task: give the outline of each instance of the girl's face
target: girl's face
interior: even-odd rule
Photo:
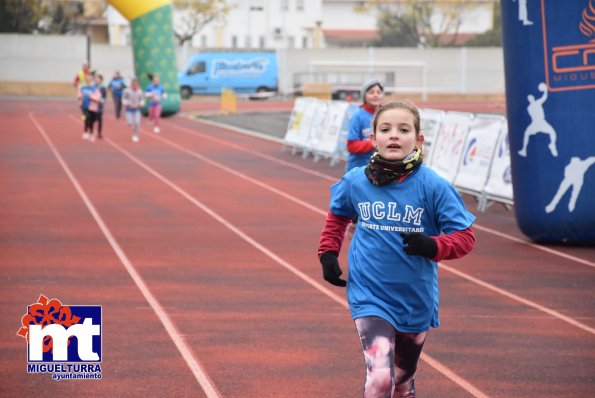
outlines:
[[[417,147],[421,147],[425,137],[415,131],[414,116],[408,109],[394,108],[383,111],[378,117],[376,130],[370,137],[371,142],[377,149],[379,154],[383,159],[390,160],[402,160],[408,155]]]
[[[378,85],[375,85],[366,92],[365,95],[364,102],[369,105],[373,107],[378,107],[381,105],[384,95],[383,91],[382,91]]]

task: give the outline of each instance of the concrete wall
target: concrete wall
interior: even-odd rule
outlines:
[[[426,74],[426,84],[429,94],[504,94],[503,56],[501,48],[454,48],[432,49],[402,48],[373,48],[363,49],[327,48],[319,50],[279,50],[279,59],[283,73],[280,79],[280,86],[286,90],[291,89],[293,74],[301,72],[335,72],[339,70],[358,72],[363,76],[360,81],[368,77],[381,77],[388,72],[394,72],[394,86],[397,90],[401,89],[405,92],[415,92],[423,85],[423,71],[425,66]],[[361,64],[358,68],[353,64]],[[416,64],[411,66],[406,63]]]
[[[423,81],[423,64],[426,71],[426,85],[429,95],[491,95],[502,96],[504,92],[504,79],[502,50],[498,48],[454,48],[432,49],[402,48],[328,48],[324,49],[278,49],[279,65],[279,85],[282,91],[288,93],[293,90],[295,75],[306,72],[323,72],[334,75],[349,74],[356,77],[356,85],[369,76],[384,78],[389,72],[395,80],[387,84],[404,93],[420,93]],[[87,41],[85,36],[63,36],[0,34],[0,94],[35,94],[39,92],[54,95],[72,95],[72,82],[76,73],[80,68],[82,60],[87,58]],[[111,46],[103,44],[96,44],[89,47],[91,67],[100,72],[108,82],[115,70],[119,70],[126,79],[135,75],[131,46]],[[182,68],[189,57],[201,49],[178,49],[177,55],[178,69]],[[407,67],[402,63],[415,63],[415,67]]]
[[[77,70],[81,66],[81,62],[87,58],[87,40],[85,36],[26,35],[19,34],[1,34],[0,39],[0,80],[17,82],[36,81],[57,82],[72,81]]]

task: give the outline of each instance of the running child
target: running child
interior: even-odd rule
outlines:
[[[115,115],[116,119],[120,118],[122,106],[122,96],[123,92],[126,87],[125,82],[119,71],[115,71],[114,75],[110,81],[108,86],[111,93],[114,104]]]
[[[81,69],[77,72],[73,81],[73,86],[78,89],[83,86],[86,82],[86,76],[92,74],[89,63],[87,60],[83,60],[82,64]]]
[[[374,152],[374,148],[370,142],[369,138],[372,132],[372,120],[377,109],[382,103],[384,96],[384,89],[380,81],[376,79],[371,79],[363,84],[361,88],[361,96],[363,104],[353,116],[350,123],[347,145],[347,150],[350,154],[346,166],[346,172],[355,167],[365,166]]]
[[[96,121],[98,126],[97,131],[98,139],[102,139],[102,118],[104,106],[106,100],[107,92],[106,88],[103,85],[103,76],[97,73],[95,76],[95,81],[97,94],[97,108],[95,116],[95,120],[93,122],[93,125]]]
[[[152,83],[148,85],[145,90],[146,97],[148,98],[148,115],[153,124],[153,129],[154,133],[160,133],[159,121],[161,116],[162,105],[161,107],[161,99],[165,99],[167,95],[162,85],[160,85],[160,80],[158,75],[147,74]]]
[[[139,142],[138,132],[140,125],[141,113],[141,109],[145,102],[144,99],[144,93],[140,88],[139,81],[136,77],[131,80],[131,86],[126,88],[123,93],[122,102],[125,109],[126,118],[133,131],[132,142]]]
[[[82,138],[86,140],[92,139],[93,120],[93,116],[90,112],[89,108],[92,107],[91,100],[92,96],[96,90],[91,74],[84,75],[85,82],[79,87],[77,96],[79,101],[80,109],[81,109],[84,128],[84,132]]]
[[[379,108],[373,121],[373,132],[369,140],[376,151],[366,166],[352,169],[337,183],[331,187],[330,209],[321,237],[318,253],[325,281],[337,286],[347,286],[347,295],[350,311],[360,338],[367,371],[363,397],[415,397],[414,379],[419,358],[429,329],[440,325],[438,314],[439,298],[437,261],[460,258],[472,251],[476,240],[471,227],[475,218],[465,207],[460,197],[451,184],[423,164],[422,144],[425,138],[420,133],[420,116],[416,106],[405,102],[391,102]],[[338,260],[346,227],[357,214],[358,225],[349,248],[349,274],[347,280],[341,279],[342,272]]]

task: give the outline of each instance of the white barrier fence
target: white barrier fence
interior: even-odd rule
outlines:
[[[483,211],[491,204],[495,202],[513,206],[513,197],[506,118],[498,115],[478,114],[427,109],[420,109],[422,131],[425,136],[424,148],[425,163],[443,177],[448,180],[461,192],[474,196],[478,202],[478,210]],[[285,147],[291,147],[294,154],[301,151],[304,159],[311,154],[315,160],[330,159],[332,166],[340,160],[346,160],[349,155],[346,147],[350,121],[358,106],[342,101],[329,101],[306,97],[298,97],[295,102],[284,140]]]

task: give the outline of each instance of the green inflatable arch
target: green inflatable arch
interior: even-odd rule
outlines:
[[[166,116],[174,114],[180,110],[180,99],[176,60],[176,54],[172,20],[172,7],[169,0],[108,0],[108,3],[116,9],[130,22],[132,35],[135,74],[139,79],[142,89],[150,83],[147,73],[159,75],[161,83],[167,93],[167,97],[162,100],[162,115]]]

